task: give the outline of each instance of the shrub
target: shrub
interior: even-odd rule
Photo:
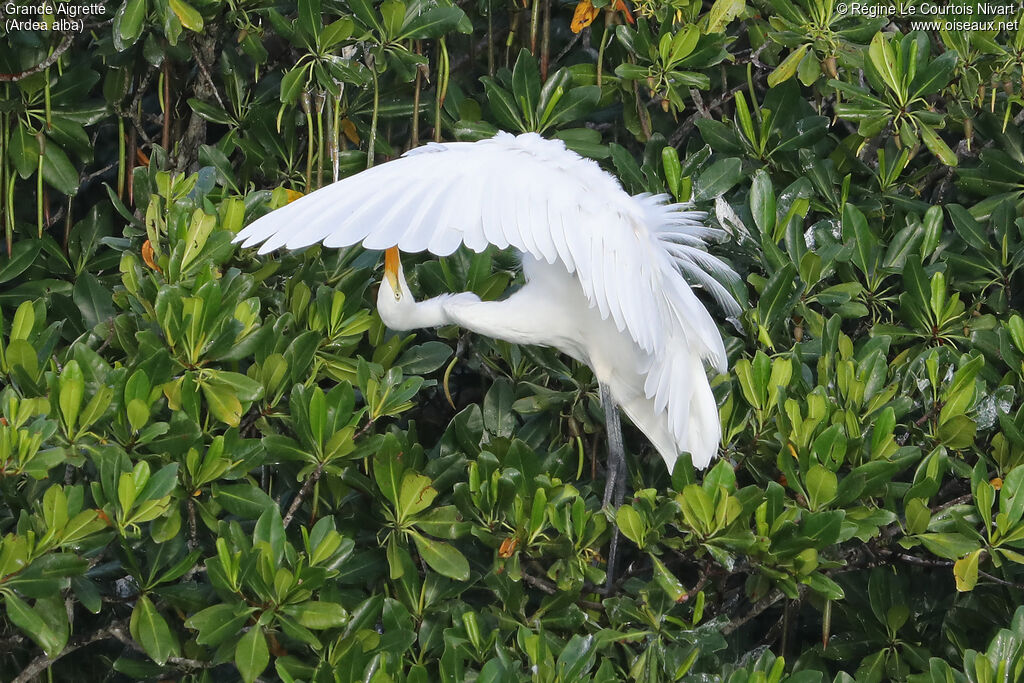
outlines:
[[[0,259],[0,630],[3,678],[343,681],[513,680],[1016,681],[1024,670],[1024,534],[1024,321],[1021,317],[1024,184],[1024,30],[910,30],[914,15],[882,16],[819,0],[678,2],[476,3],[302,0],[298,3],[124,0],[53,31],[15,30],[0,48],[0,207],[6,247]],[[720,461],[702,474],[683,461],[669,474],[642,435],[627,431],[632,494],[615,518],[626,539],[621,580],[602,594],[611,513],[600,510],[604,434],[596,384],[590,370],[547,349],[517,347],[446,328],[399,335],[386,330],[374,310],[376,252],[316,248],[261,258],[229,244],[241,226],[294,197],[431,139],[477,140],[500,130],[541,132],[606,165],[631,192],[665,192],[703,208],[732,238],[713,249],[744,275],[741,318],[724,324],[731,369],[714,380],[724,434]],[[416,291],[426,296],[462,289],[497,298],[520,277],[510,254],[460,252],[406,263]]]

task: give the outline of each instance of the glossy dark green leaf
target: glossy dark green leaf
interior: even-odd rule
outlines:
[[[467,560],[461,552],[447,543],[429,538],[414,532],[412,536],[417,550],[429,567],[443,576],[459,581],[466,581],[469,577],[469,565]]]
[[[243,680],[247,683],[251,683],[259,677],[269,664],[270,656],[265,636],[261,628],[252,626],[242,637],[235,648],[234,661]]]
[[[172,632],[163,616],[158,612],[147,596],[141,596],[136,603],[131,615],[130,626],[132,637],[142,646],[146,653],[158,664],[163,665],[169,657],[178,655],[181,651],[176,637]]]

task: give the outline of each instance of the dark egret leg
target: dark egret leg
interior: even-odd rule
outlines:
[[[611,504],[614,515],[620,507],[624,498],[626,478],[626,466],[619,412],[607,384],[600,383],[600,391],[601,401],[605,411],[606,429],[608,441],[607,477],[602,506],[607,509]],[[613,522],[613,529],[608,555],[605,591],[610,592],[614,583],[619,538],[620,534],[617,523]]]

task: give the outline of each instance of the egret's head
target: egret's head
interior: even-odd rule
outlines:
[[[399,251],[397,246],[386,250],[385,255],[385,279],[391,288],[396,300],[400,299],[402,294],[399,282],[399,276],[400,260]]]

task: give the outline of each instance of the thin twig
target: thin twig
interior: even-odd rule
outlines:
[[[682,141],[693,127],[698,119],[702,118],[701,111],[696,111],[682,122],[669,137],[668,144],[677,147]],[[736,86],[727,92],[712,100],[706,107],[707,111],[711,112],[717,109],[724,103],[732,98],[736,92],[746,89],[747,85],[745,82]]]
[[[755,618],[785,597],[781,590],[776,589],[775,591],[753,605],[747,613],[732,620],[722,629],[722,634],[726,636],[731,634],[751,620]]]
[[[195,670],[212,668],[216,664],[193,659],[173,656],[169,656],[166,661],[167,664],[181,668]],[[110,627],[110,635],[131,649],[136,651],[145,653],[145,650],[124,631],[124,623],[120,622],[116,627]]]
[[[885,549],[879,549],[883,554],[891,558],[907,564],[911,564],[924,567],[939,568],[951,567],[954,563],[948,560],[944,560],[925,558],[920,557],[906,553],[895,552]]]
[[[305,481],[296,496],[293,500],[283,520],[284,527],[287,528],[304,500],[321,476],[326,463],[321,461]]]
[[[520,570],[524,582],[536,588],[549,595],[555,595],[561,592],[554,583],[527,573],[522,566]],[[604,606],[600,603],[580,598],[576,602],[581,608],[592,610],[603,610]],[[543,571],[543,569],[535,560],[530,563],[536,570]]]
[[[200,54],[193,38],[189,42],[189,46],[203,79],[207,82],[211,92],[214,97],[223,110],[228,111],[228,108],[221,97],[214,82],[206,64]]]
[[[1014,588],[1024,590],[1024,584],[1008,581],[983,571],[979,571],[979,575],[985,578],[1005,586]]]
[[[69,34],[64,36],[62,40],[55,50],[46,58],[38,64],[24,71],[15,73],[0,73],[0,82],[16,82],[22,80],[45,70],[54,64],[70,47],[73,41],[73,36]]]
[[[27,665],[15,679],[11,683],[28,683],[48,668],[58,660],[71,653],[85,646],[97,641],[115,637],[115,631],[123,629],[125,622],[117,621],[104,628],[87,635],[78,637],[72,640],[63,650],[52,657],[45,655],[40,655]]]

